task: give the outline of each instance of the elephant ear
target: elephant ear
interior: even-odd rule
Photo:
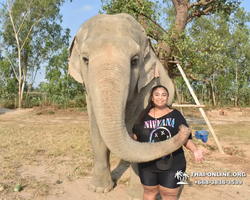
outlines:
[[[151,42],[149,38],[148,38],[146,47],[144,57],[144,67],[140,72],[138,83],[138,92],[140,92],[143,87],[144,87],[152,81],[155,77],[159,77],[159,74],[157,65],[156,58],[152,50],[151,46]]]
[[[68,74],[74,78],[74,79],[80,83],[84,83],[83,76],[81,69],[80,56],[77,41],[76,37],[75,35],[71,43],[71,45],[69,51],[69,63]]]

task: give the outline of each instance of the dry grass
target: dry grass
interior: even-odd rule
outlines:
[[[89,176],[92,174],[93,156],[90,138],[87,114],[81,111],[71,110],[64,112],[60,110],[43,110],[39,109],[24,113],[19,116],[7,115],[6,118],[1,115],[0,122],[0,136],[1,140],[0,147],[0,196],[8,193],[12,193],[16,184],[22,184],[22,188],[27,184],[35,196],[45,196],[49,194],[50,190],[54,183],[43,178],[43,172],[54,174],[60,169],[62,176],[66,176],[69,181],[78,177]],[[40,171],[34,171],[34,177],[30,177],[23,174],[24,171],[31,171],[37,167],[41,167]],[[118,163],[120,160],[112,156],[112,163]],[[45,166],[51,166],[50,172],[46,171]]]
[[[25,111],[16,116],[11,114],[0,115],[0,136],[1,140],[0,145],[0,199],[6,195],[11,199],[18,199],[18,192],[13,191],[16,184],[20,184],[24,189],[35,196],[44,197],[51,193],[56,184],[59,184],[61,180],[66,179],[70,181],[79,177],[92,176],[93,154],[89,133],[89,129],[87,113],[80,110],[73,109],[67,110],[59,110],[52,108],[39,108],[29,111]],[[250,125],[247,123],[235,124],[217,124],[213,126],[219,140],[224,141],[232,145],[225,148],[225,152],[229,155],[235,155],[242,158],[244,154],[241,150],[241,147],[234,145],[234,140],[239,140],[245,145],[250,145],[250,135],[249,131]],[[197,145],[202,146],[213,152],[218,150],[210,132],[209,139],[209,143],[205,144],[194,138],[194,141]],[[202,169],[207,163],[196,165],[190,153],[186,150],[186,154],[189,165]],[[208,130],[206,125],[191,124],[193,133],[204,128]],[[119,163],[119,159],[111,154],[111,165],[115,166]],[[118,180],[118,183],[127,186],[130,181],[126,178],[122,180]]]

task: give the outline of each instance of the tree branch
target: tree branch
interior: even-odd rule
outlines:
[[[18,35],[20,31],[25,20],[25,19],[29,12],[30,8],[32,5],[33,1],[31,1],[29,7],[27,8],[27,12],[23,18],[23,19],[17,32]]]
[[[14,67],[13,64],[10,59],[7,55],[4,49],[2,48],[3,51],[11,66],[15,75],[16,78],[19,82],[19,79],[17,75]]]
[[[136,9],[129,7],[129,8],[138,14],[143,16],[150,20],[152,22],[157,26],[163,31],[167,34],[169,33],[163,28],[163,27],[150,17],[147,15],[143,13],[138,12]]]
[[[157,26],[164,32],[167,34],[169,33],[159,24],[154,20],[145,14],[143,13],[139,13],[142,15],[147,18]]]
[[[18,41],[18,39],[16,30],[14,21],[13,21],[11,8],[9,4],[9,1],[7,1],[8,8],[9,14],[13,28],[16,40]]]
[[[183,64],[179,61],[168,61],[168,63],[178,64],[182,65]]]
[[[22,50],[25,44],[28,39],[31,32],[34,26],[43,19],[46,18],[45,16],[41,18],[35,22],[34,21],[34,25],[33,23],[23,43],[20,50]]]
[[[7,6],[5,4],[1,3],[0,2],[0,6],[1,4],[5,10],[7,10]]]
[[[197,9],[192,12],[188,17],[187,19],[187,23],[191,22],[194,17],[201,17],[203,15],[209,15],[208,11],[214,8],[213,7],[211,4],[211,6],[207,8],[204,10],[199,10]],[[206,2],[204,1],[205,0],[201,1],[191,4],[188,5],[188,9],[192,8],[190,7],[195,7],[199,8],[199,6],[205,6],[210,4],[214,2],[214,0],[213,0]]]
[[[201,1],[193,3],[194,4],[189,4],[188,7],[189,10],[191,7],[202,6],[200,5],[205,6],[215,1],[213,0],[209,0],[211,1],[207,2],[203,0],[204,1],[201,0]]]

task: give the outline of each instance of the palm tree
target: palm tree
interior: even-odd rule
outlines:
[[[184,172],[182,176],[183,177],[182,181],[183,183],[185,179],[186,181],[189,177],[189,175],[188,174]]]
[[[181,180],[176,184],[187,184],[189,183],[185,183],[184,180],[187,180],[189,177],[187,173],[183,172],[182,171],[181,169],[179,172],[178,170],[175,174],[175,178],[178,178],[176,179]]]
[[[178,171],[177,169],[177,172],[175,174],[175,178],[179,179],[177,180],[182,179],[180,178],[184,175],[183,174],[182,170]]]

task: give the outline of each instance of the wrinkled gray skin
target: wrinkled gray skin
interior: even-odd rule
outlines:
[[[157,58],[151,49],[150,42],[146,35],[145,31],[141,26],[134,18],[127,14],[107,15],[96,15],[84,23],[80,28],[71,45],[70,49],[69,74],[77,81],[85,84],[86,92],[87,106],[90,122],[90,130],[92,143],[94,154],[94,165],[93,176],[89,184],[91,189],[98,192],[107,192],[111,190],[114,184],[110,175],[110,165],[109,161],[110,151],[120,158],[127,161],[134,162],[143,162],[152,160],[161,157],[174,151],[181,147],[184,143],[189,134],[189,128],[182,127],[180,133],[176,136],[167,141],[156,143],[140,143],[131,139],[128,134],[132,129],[134,122],[145,105],[145,101],[147,101],[150,89],[157,84],[163,84],[169,91],[169,95],[168,104],[171,105],[174,95],[174,88],[170,78]],[[139,191],[141,187],[137,177],[132,178],[131,187]],[[137,179],[137,183],[132,182]],[[137,169],[135,165],[133,169]]]

